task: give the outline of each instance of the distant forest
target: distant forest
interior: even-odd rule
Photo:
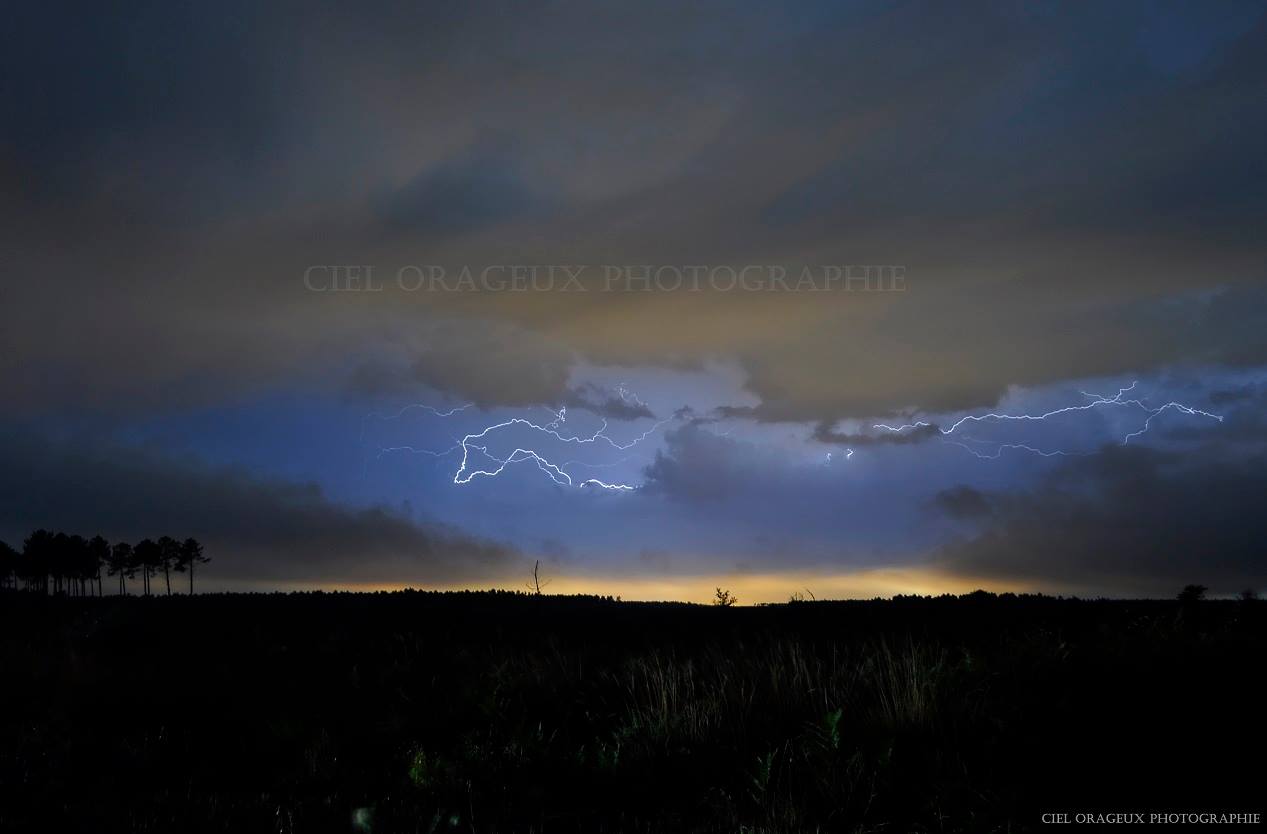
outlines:
[[[154,540],[146,538],[134,545],[126,542],[111,543],[98,534],[91,538],[39,529],[26,538],[20,552],[0,541],[0,588],[46,594],[64,594],[70,596],[102,596],[104,575],[117,578],[117,591],[121,596],[128,593],[127,580],[140,577],[143,595],[150,596],[154,579],[161,573],[168,596],[172,593],[172,573],[188,573],[188,593],[194,594],[195,567],[210,561],[199,542],[191,537],[182,541],[166,536]]]

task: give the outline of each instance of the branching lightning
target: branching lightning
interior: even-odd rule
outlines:
[[[617,451],[627,451],[648,438],[671,420],[659,420],[650,428],[626,442],[619,442],[607,434],[608,422],[604,418],[598,429],[590,435],[564,433],[563,427],[568,419],[566,406],[557,411],[547,409],[554,419],[541,423],[522,417],[510,418],[467,434],[447,449],[437,450],[405,445],[378,448],[378,457],[391,453],[424,454],[438,459],[461,452],[461,460],[451,482],[464,486],[479,477],[497,477],[513,464],[530,461],[557,485],[577,488],[594,487],[609,491],[633,491],[639,487],[631,484],[607,481],[594,477],[578,479],[566,470],[572,466],[597,468],[617,466],[629,458],[607,463],[590,463],[574,459],[557,465],[533,448],[518,447],[504,458],[493,454],[484,440],[499,431],[518,428],[545,435],[559,442],[580,446],[601,445]],[[413,404],[389,415],[371,414],[366,417],[387,420],[398,418],[411,409],[420,409],[441,418],[450,417],[471,407],[469,404],[443,411],[427,405]],[[623,401],[645,407],[645,403],[622,384],[616,390]],[[473,452],[488,460],[486,464],[473,461]]]
[[[567,432],[568,412],[566,405],[557,411],[546,409],[551,419],[539,422],[527,417],[514,417],[490,424],[456,439],[448,448],[436,449],[407,445],[379,447],[378,458],[390,453],[418,454],[438,458],[461,455],[451,483],[464,486],[479,478],[496,478],[514,464],[531,462],[556,485],[577,488],[592,487],[607,491],[624,492],[638,489],[638,485],[592,477],[582,478],[568,470],[578,467],[593,469],[616,467],[630,458],[604,462],[570,459],[557,464],[538,448],[519,445],[503,458],[490,451],[492,436],[509,431],[525,431],[548,440],[580,448],[602,447],[619,453],[630,450],[661,429],[670,419],[658,420],[650,428],[622,443],[609,436],[606,418],[592,434]],[[1138,396],[1129,396],[1139,384],[1134,382],[1111,395],[1080,392],[1089,401],[1036,413],[991,413],[963,415],[945,428],[923,420],[897,426],[879,423],[872,427],[878,431],[901,433],[921,430],[935,433],[981,460],[997,460],[1008,452],[1017,451],[1048,458],[1091,454],[1067,449],[1046,449],[1029,442],[1000,442],[968,436],[964,431],[966,426],[1005,423],[1040,423],[1063,415],[1113,407],[1137,411],[1143,418],[1139,427],[1121,437],[1123,446],[1148,432],[1158,416],[1168,411],[1223,422],[1225,417],[1175,401],[1153,406]],[[367,420],[392,421],[415,409],[440,418],[451,418],[474,407],[469,403],[444,410],[418,402],[391,413],[371,413],[362,420],[362,438]],[[645,402],[621,383],[614,389],[623,402],[645,408]],[[853,448],[843,449],[846,461],[853,456]],[[824,462],[830,464],[834,457],[829,451]]]
[[[384,414],[377,412],[371,412],[363,417],[361,423],[361,440],[364,440],[364,430],[366,422],[372,419],[377,419],[383,422],[399,419],[412,410],[422,410],[441,418],[446,418],[473,407],[474,403],[468,403],[442,411],[432,406],[419,403],[413,403],[405,406],[396,412],[389,414]]]
[[[1108,406],[1137,408],[1146,415],[1140,428],[1125,435],[1120,442],[1124,445],[1148,432],[1155,418],[1170,409],[1186,415],[1203,417],[1223,422],[1223,416],[1172,401],[1160,406],[1149,406],[1143,399],[1126,397],[1139,383],[1133,382],[1110,396],[1081,392],[1090,402],[1062,407],[1038,414],[1021,414],[991,413],[961,417],[946,429],[924,421],[898,426],[875,424],[874,429],[898,433],[923,428],[935,428],[943,436],[950,437],[966,424],[996,422],[1041,422],[1067,413],[1087,411]],[[1025,443],[994,443],[963,436],[955,440],[948,441],[963,448],[978,458],[993,460],[1001,457],[1004,451],[1014,450],[1024,451],[1044,457],[1086,454],[1062,450],[1044,450]],[[986,453],[972,447],[971,443],[996,446],[993,452]]]

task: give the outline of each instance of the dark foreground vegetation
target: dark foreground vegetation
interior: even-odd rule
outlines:
[[[0,595],[0,830],[197,832],[1014,831],[1038,829],[1043,811],[1262,811],[1267,620],[1257,600],[1117,602],[986,595],[745,608],[656,605],[504,593],[57,598],[12,592]]]

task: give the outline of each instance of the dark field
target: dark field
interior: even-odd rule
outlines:
[[[10,592],[0,597],[4,678],[0,706],[0,829],[7,831],[538,831],[1017,831],[1038,829],[1042,812],[1263,810],[1267,618],[1258,601],[1122,602],[991,596],[724,608],[485,593],[407,594],[48,599]]]

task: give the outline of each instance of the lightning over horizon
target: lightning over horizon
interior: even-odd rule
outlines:
[[[591,433],[570,431],[568,406],[555,409],[542,406],[551,417],[546,421],[515,415],[467,430],[446,446],[434,447],[409,443],[378,445],[373,455],[376,460],[391,454],[416,454],[438,459],[456,455],[458,460],[449,481],[461,487],[481,478],[497,478],[519,463],[531,463],[556,486],[581,489],[594,488],[614,492],[634,492],[643,485],[633,480],[583,477],[573,469],[610,469],[629,462],[629,455],[612,460],[571,457],[562,461],[540,444],[524,442],[523,434],[576,449],[601,449],[614,452],[629,452],[676,418],[656,420],[650,427],[622,442],[609,435],[609,421],[603,417]],[[1010,452],[1022,452],[1042,458],[1085,457],[1096,452],[1024,439],[991,439],[967,434],[966,427],[996,424],[1042,424],[1059,417],[1112,408],[1128,410],[1143,417],[1140,424],[1119,436],[1123,446],[1149,433],[1157,417],[1169,411],[1223,423],[1224,416],[1173,399],[1155,406],[1133,393],[1140,386],[1137,379],[1111,395],[1079,391],[1089,401],[1038,411],[998,411],[961,415],[943,427],[930,419],[901,425],[873,424],[874,430],[899,434],[924,429],[981,460],[997,460]],[[370,412],[362,418],[361,441],[364,445],[366,423],[375,420],[384,423],[398,420],[415,410],[445,421],[471,411],[473,402],[443,408],[415,402],[391,412]],[[646,402],[623,382],[613,386],[614,394],[625,404],[646,408]],[[495,442],[512,438],[508,453],[495,451]],[[857,449],[843,448],[839,457],[851,461]],[[823,460],[828,465],[838,458],[830,451]],[[721,437],[729,432],[710,432]]]
[[[598,429],[589,435],[566,434],[560,429],[568,420],[567,406],[563,406],[557,411],[547,408],[554,419],[540,424],[525,417],[515,417],[490,424],[477,431],[467,433],[448,448],[438,450],[406,445],[379,447],[377,457],[396,452],[406,452],[440,458],[461,452],[461,459],[452,479],[452,484],[465,485],[480,477],[496,478],[513,464],[531,461],[556,485],[579,488],[592,487],[615,492],[635,491],[638,485],[621,482],[611,482],[595,477],[578,480],[566,470],[571,466],[598,468],[617,466],[628,458],[612,462],[595,462],[569,460],[557,465],[536,449],[518,446],[507,456],[499,457],[489,450],[489,444],[473,443],[501,430],[519,427],[550,437],[561,443],[585,446],[596,444],[605,445],[616,451],[626,451],[635,447],[672,420],[666,419],[657,420],[650,428],[622,443],[607,435],[608,421],[603,418]],[[443,411],[432,406],[418,403],[409,405],[388,416],[370,412],[364,420],[376,417],[383,420],[397,419],[411,409],[423,410],[439,418],[448,418],[473,406],[468,404]],[[616,389],[621,401],[645,407],[645,402],[621,383]],[[481,468],[470,459],[473,450],[491,461],[488,468]]]
[[[962,416],[946,428],[924,421],[895,426],[880,423],[873,425],[874,429],[897,433],[923,428],[935,429],[944,437],[949,437],[966,424],[997,422],[1041,422],[1065,414],[1089,411],[1106,406],[1136,407],[1147,415],[1138,429],[1123,436],[1120,444],[1127,445],[1132,440],[1147,433],[1152,426],[1152,420],[1169,409],[1186,415],[1204,417],[1223,423],[1225,417],[1172,400],[1160,406],[1150,406],[1141,398],[1124,398],[1127,393],[1133,391],[1139,383],[1134,380],[1130,385],[1120,388],[1115,395],[1109,396],[1080,391],[1082,395],[1092,399],[1087,403],[1060,407],[1036,414],[1023,413],[1017,414],[993,412]],[[1084,455],[1091,453],[1070,451],[1064,449],[1044,450],[1027,443],[1002,443],[965,436],[960,440],[947,441],[964,449],[976,457],[989,460],[999,459],[1006,450],[1019,450],[1045,457]],[[984,453],[971,447],[969,443],[995,446],[993,453]]]

